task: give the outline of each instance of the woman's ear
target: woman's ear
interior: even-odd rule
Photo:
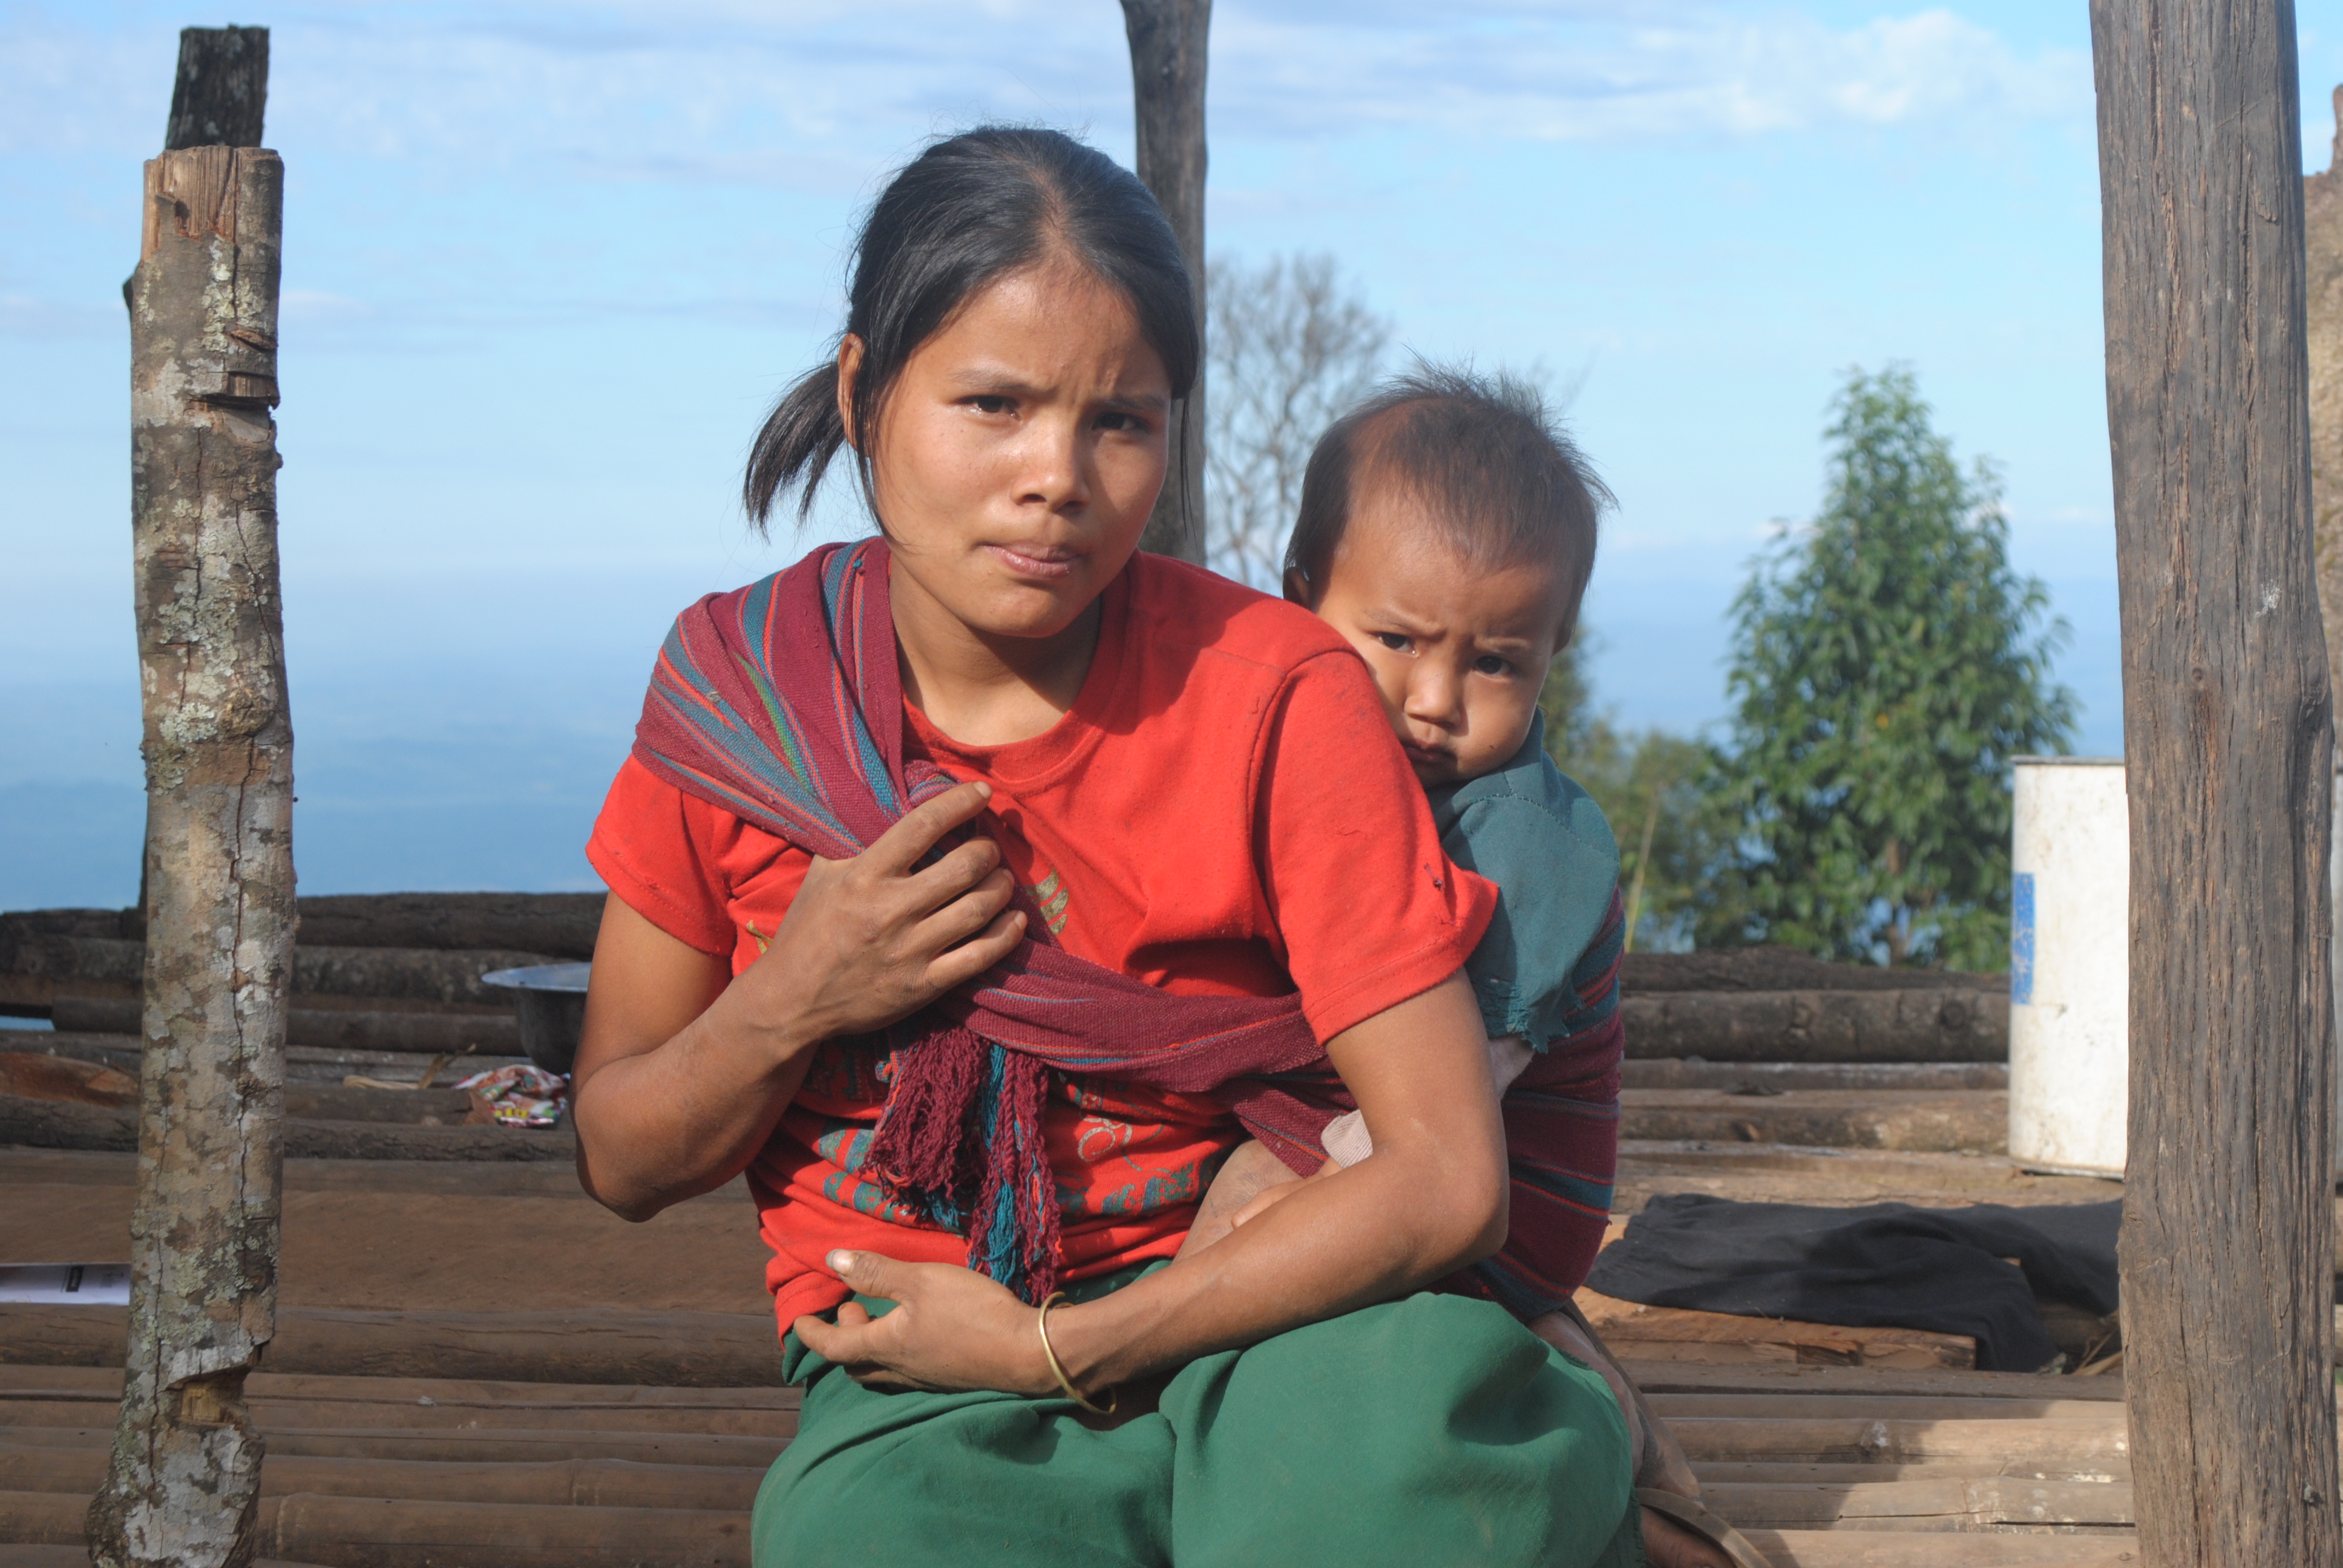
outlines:
[[[1308,578],[1299,567],[1288,568],[1283,575],[1282,581],[1283,596],[1285,599],[1305,608],[1314,609]]]
[[[863,340],[851,333],[842,336],[838,353],[836,387],[838,411],[848,447],[859,452],[860,448],[853,413],[855,387],[864,351]]]

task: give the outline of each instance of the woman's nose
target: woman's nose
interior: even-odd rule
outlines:
[[[1087,500],[1088,481],[1074,421],[1045,417],[1033,421],[1028,439],[1021,445],[1021,471],[1019,487],[1021,500],[1036,503],[1056,512],[1080,507]]]

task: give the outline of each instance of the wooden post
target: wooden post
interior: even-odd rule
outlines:
[[[2343,692],[2343,85],[2332,93],[2338,126],[2328,171],[2305,179],[2308,347],[2314,546],[2322,621],[2328,629],[2329,691]],[[2330,900],[2343,905],[2343,855],[2336,855],[2330,868]],[[2343,759],[2338,759],[2335,830],[2343,839]],[[2343,950],[2333,950],[2338,1018],[2343,1016]],[[2338,1138],[2338,1168],[2343,1170],[2343,1138]],[[2338,925],[2337,940],[2343,943],[2343,925]]]
[[[88,1511],[92,1562],[191,1568],[249,1560],[262,1449],[241,1393],[273,1332],[280,1221],[283,1043],[296,914],[290,831],[292,740],[284,668],[277,547],[275,407],[282,167],[275,153],[216,143],[167,151],[146,166],[142,257],[132,280],[133,528],[148,802],[145,867],[148,892],[138,1189],[132,1222],[132,1288],[125,1392],[106,1481]],[[257,28],[185,32],[171,135],[259,136],[266,34]]]
[[[2131,869],[2128,1166],[2121,1257],[2130,1438],[2142,1559],[2151,1567],[2278,1564],[2333,1568],[2340,1557],[2332,1351],[2332,995],[2328,985],[2331,711],[2311,546],[2302,200],[2294,11],[2289,0],[2091,0],[2101,156],[2108,394],[2120,581]]]
[[[2306,292],[2314,537],[2320,607],[2327,625],[2343,628],[2343,85],[2333,92],[2338,125],[2328,170],[2305,179],[2307,281]],[[2343,636],[2329,640],[2329,689],[2343,691]]]
[[[1200,330],[1206,320],[1204,202],[1207,164],[1205,113],[1207,51],[1211,0],[1121,0],[1132,64],[1138,173],[1171,219],[1192,278]],[[1163,488],[1141,540],[1141,548],[1201,564],[1204,558],[1205,382],[1201,362],[1193,389],[1173,412],[1173,458]]]

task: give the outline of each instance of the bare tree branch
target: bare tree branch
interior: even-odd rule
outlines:
[[[1255,268],[1227,257],[1215,257],[1207,268],[1210,372],[1212,381],[1206,470],[1210,564],[1232,578],[1275,593],[1310,452],[1322,433],[1343,409],[1367,395],[1383,366],[1393,327],[1342,285],[1332,256],[1275,257]]]

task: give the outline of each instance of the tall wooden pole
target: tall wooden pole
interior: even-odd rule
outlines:
[[[176,146],[146,166],[142,256],[131,286],[134,561],[148,797],[145,862],[147,899],[140,1144],[125,1392],[107,1477],[87,1516],[93,1563],[194,1568],[248,1561],[263,1450],[242,1392],[272,1333],[280,1228],[282,1053],[296,915],[290,832],[292,740],[284,668],[276,530],[276,374],[282,166],[276,154],[209,138],[259,139],[267,35],[256,28],[186,31],[170,126]]]
[[[1199,327],[1205,322],[1206,65],[1211,0],[1121,0],[1132,64],[1138,174],[1162,206],[1179,240],[1192,281]],[[1205,555],[1204,467],[1206,387],[1201,363],[1194,387],[1173,412],[1173,462],[1141,541],[1141,548],[1201,564]]]
[[[2289,0],[2092,0],[2102,184],[2108,392],[2120,582],[2131,867],[2130,1111],[2121,1264],[2134,1490],[2146,1564],[2333,1568],[2343,1556],[2338,1527],[2332,1349],[2332,995],[2328,984],[2331,714],[2311,543],[2303,224],[2294,12]]]

